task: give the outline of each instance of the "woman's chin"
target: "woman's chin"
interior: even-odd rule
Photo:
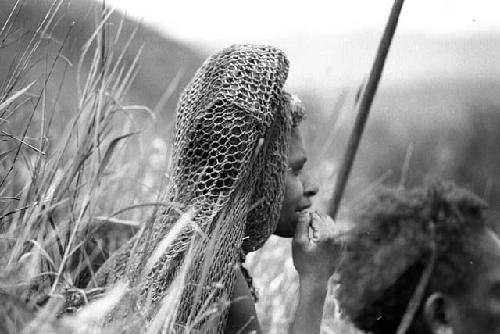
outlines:
[[[292,231],[275,231],[274,234],[282,238],[293,238],[294,236],[294,232]]]
[[[287,238],[293,238],[295,234],[296,227],[298,220],[298,212],[290,216],[286,221],[282,220],[281,219],[273,235],[274,234],[280,237]]]

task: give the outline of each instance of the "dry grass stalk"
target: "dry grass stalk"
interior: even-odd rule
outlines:
[[[0,129],[6,139],[1,144],[0,175],[0,294],[10,301],[6,307],[0,308],[0,316],[3,332],[35,332],[43,327],[50,332],[94,332],[76,324],[87,324],[119,299],[115,289],[98,304],[84,310],[76,317],[59,322],[55,317],[60,305],[54,304],[66,289],[74,290],[77,278],[84,271],[88,271],[93,255],[86,252],[88,232],[95,227],[94,216],[108,216],[118,211],[113,205],[106,205],[114,195],[106,191],[116,183],[116,154],[123,151],[123,143],[136,132],[120,132],[114,127],[126,121],[123,116],[133,109],[150,109],[123,105],[122,101],[137,71],[140,49],[131,63],[123,57],[134,36],[130,36],[121,50],[111,50],[103,54],[103,39],[95,36],[105,29],[105,23],[112,15],[111,9],[106,11],[94,34],[84,45],[77,68],[72,68],[72,62],[63,54],[67,39],[72,38],[69,31],[57,49],[55,55],[47,55],[48,70],[37,82],[26,81],[38,61],[41,43],[53,32],[60,17],[63,0],[53,0],[30,37],[26,34],[25,44],[15,57],[9,73],[0,88]],[[79,90],[73,118],[61,135],[55,138],[46,138],[57,115],[57,91],[54,99],[48,97],[47,87],[50,81],[61,80],[60,89],[64,79],[53,75],[60,64],[63,59],[64,73],[68,67],[77,73]],[[11,32],[22,5],[18,0],[0,30],[1,46],[9,45],[10,41],[19,37]],[[35,304],[44,296],[50,296],[47,306],[42,308]],[[121,39],[121,27],[112,38],[117,42]],[[81,254],[83,260],[75,260],[77,254]],[[84,69],[89,63],[89,71]],[[130,208],[134,203],[125,206]]]

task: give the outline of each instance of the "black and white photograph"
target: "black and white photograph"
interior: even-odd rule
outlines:
[[[500,179],[500,53],[500,2],[493,0],[253,0],[0,0],[0,334],[500,334]]]

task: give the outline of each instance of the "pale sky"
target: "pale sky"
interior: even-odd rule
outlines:
[[[196,45],[208,55],[232,44],[247,43],[273,45],[283,50],[290,60],[291,68],[287,84],[292,90],[305,84],[312,89],[327,91],[344,87],[359,87],[369,72],[376,49],[378,39],[381,35],[394,0],[254,0],[250,1],[222,0],[105,0],[107,4],[115,6],[133,17],[180,41]],[[427,80],[458,77],[477,78],[500,75],[497,59],[497,49],[493,45],[448,43],[452,38],[489,33],[500,34],[500,0],[405,0],[396,36],[384,74],[383,85],[394,84],[399,86]],[[370,32],[367,38],[352,39],[356,36],[363,36],[364,32]]]
[[[178,39],[187,41],[209,43],[250,42],[257,43],[293,33],[314,34],[333,34],[382,29],[394,0],[270,0],[238,1],[234,0],[106,0],[106,2],[124,10],[131,16],[139,19]],[[500,31],[500,0],[406,0],[398,29],[402,32],[413,32],[432,35],[438,34],[453,35],[473,34],[492,31]]]

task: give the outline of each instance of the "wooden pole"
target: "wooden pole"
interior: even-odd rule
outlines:
[[[361,98],[355,122],[341,166],[338,173],[334,191],[329,210],[329,215],[334,219],[336,218],[347,182],[353,163],[365,126],[378,86],[397,25],[404,1],[405,0],[395,0],[386,26],[375,57],[367,84]]]

